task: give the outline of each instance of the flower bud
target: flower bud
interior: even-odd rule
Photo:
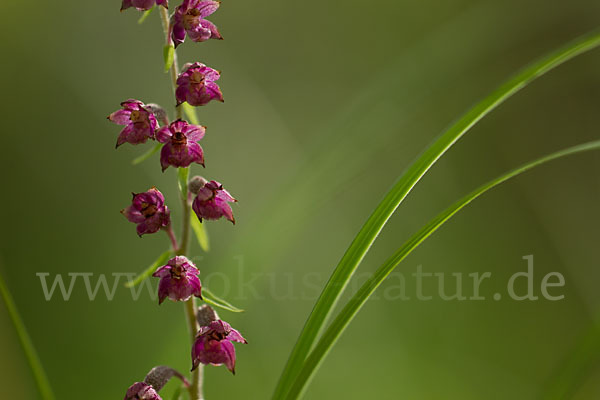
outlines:
[[[200,176],[195,176],[189,181],[188,186],[188,188],[189,192],[195,195],[196,195],[203,186],[207,183],[206,179]]]
[[[160,391],[173,376],[175,376],[181,380],[186,387],[189,386],[189,383],[185,377],[180,373],[174,369],[166,366],[157,366],[152,369],[147,375],[144,380],[144,383],[151,385],[156,391]]]
[[[213,308],[206,304],[205,304],[198,308],[196,318],[197,316],[197,321],[200,327],[210,325],[210,323],[219,319],[219,318],[216,312]]]
[[[159,105],[155,103],[151,103],[146,105],[146,109],[153,113],[158,121],[164,125],[168,125],[169,123],[168,116],[166,110]]]

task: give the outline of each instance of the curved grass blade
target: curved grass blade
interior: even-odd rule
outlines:
[[[135,286],[139,284],[152,275],[156,270],[159,267],[166,264],[167,262],[172,256],[174,254],[172,250],[168,250],[163,253],[144,271],[135,278],[135,279],[125,283],[125,287],[130,288]]]
[[[342,310],[326,331],[306,360],[300,372],[286,397],[287,400],[297,399],[303,392],[312,376],[341,334],[349,324],[360,309],[377,288],[398,265],[406,257],[418,246],[458,212],[474,200],[491,189],[510,179],[535,167],[555,159],[591,150],[600,150],[600,140],[569,148],[546,156],[526,164],[507,173],[481,186],[445,210],[414,235],[368,279]]]
[[[195,108],[191,106],[186,102],[179,105],[184,108],[183,109],[184,112],[189,120],[189,122],[195,125],[200,125],[198,117]]]
[[[533,80],[574,57],[600,45],[600,33],[594,32],[578,39],[527,67],[474,106],[448,129],[431,145],[422,154],[403,174],[372,213],[347,250],[331,276],[313,309],[288,360],[274,393],[273,399],[278,400],[283,398],[301,367],[305,357],[309,352],[354,272],[393,213],[412,189],[439,158],[473,126],[486,115]]]
[[[225,300],[215,295],[204,286],[202,289],[202,299],[207,303],[213,306],[221,308],[235,313],[244,312],[244,310],[236,307],[231,304]]]
[[[12,321],[24,351],[42,399],[47,400],[55,400],[50,384],[41,362],[24,324],[19,314],[13,299],[1,275],[0,276],[0,292],[5,303],[10,317]]]
[[[199,244],[204,252],[209,252],[210,248],[209,238],[205,228],[205,224],[201,223],[195,213],[191,213],[191,227],[194,232]]]
[[[163,47],[164,68],[164,72],[167,73],[171,68],[174,62],[175,53],[175,49],[173,45],[172,44],[168,44]]]
[[[577,392],[577,390],[594,372],[600,363],[600,319],[596,318],[591,325],[581,337],[565,359],[559,364],[539,398],[543,400],[564,400],[572,398]]]
[[[185,200],[187,198],[188,188],[188,180],[190,167],[187,167],[183,168],[181,167],[177,169],[177,175],[179,191]]]
[[[175,391],[172,396],[171,399],[174,400],[181,400],[182,396],[182,390],[183,390],[181,386],[179,386]]]
[[[143,24],[148,17],[153,11],[155,8],[155,6],[154,6],[148,10],[146,10],[138,20],[137,23],[139,24]]]
[[[141,163],[149,158],[156,153],[161,149],[162,143],[157,143],[154,147],[148,150],[148,151],[132,160],[132,165],[137,165]]]

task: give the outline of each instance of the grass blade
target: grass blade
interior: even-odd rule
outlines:
[[[153,11],[155,7],[154,5],[153,7],[148,10],[146,10],[138,20],[137,23],[139,24],[143,24],[148,17]]]
[[[174,62],[175,50],[174,46],[171,44],[166,44],[163,49],[164,67],[164,72],[167,73],[171,68]]]
[[[181,400],[182,396],[182,388],[181,386],[176,389],[171,398],[173,400]]]
[[[573,349],[569,353],[567,357],[559,364],[549,380],[547,385],[542,392],[539,398],[543,400],[564,400],[572,398],[577,394],[577,389],[591,377],[600,364],[600,319],[596,318],[576,343]]]
[[[125,287],[130,288],[135,286],[139,284],[152,275],[156,270],[159,267],[166,264],[168,260],[172,257],[173,253],[172,249],[163,253],[144,271],[140,274],[133,280],[130,281],[125,284]]]
[[[55,400],[49,381],[29,335],[23,322],[19,314],[13,299],[1,275],[0,276],[0,292],[5,303],[10,317],[12,321],[31,369],[36,383],[42,399],[47,400]]]
[[[198,218],[195,213],[191,213],[191,227],[194,232],[199,244],[204,252],[209,252],[210,248],[209,238],[204,224],[200,222]]]
[[[569,148],[546,156],[526,164],[503,175],[481,186],[442,212],[408,240],[402,247],[379,268],[371,278],[365,282],[337,316],[308,357],[286,397],[287,400],[297,399],[303,392],[319,365],[356,314],[377,288],[398,265],[406,257],[418,246],[458,212],[474,200],[491,189],[508,180],[530,169],[555,159],[591,150],[600,150],[600,140]]]
[[[177,174],[179,191],[185,200],[187,198],[188,188],[188,180],[190,167],[187,167],[183,168],[181,167],[177,169]]]
[[[149,158],[156,153],[161,149],[162,143],[157,143],[154,147],[148,150],[148,151],[132,160],[132,165],[137,165],[141,163]]]
[[[180,107],[183,107],[183,110],[187,117],[190,123],[194,124],[195,125],[200,125],[198,117],[195,108],[190,105],[186,102],[180,105]]]
[[[600,33],[595,32],[578,39],[527,67],[474,106],[448,129],[408,168],[375,209],[352,242],[331,276],[313,309],[287,362],[274,393],[273,399],[278,400],[284,398],[301,367],[305,358],[323,327],[354,272],[395,210],[421,178],[449,148],[461,138],[469,129],[490,112],[529,83],[554,68],[574,57],[600,45]]]
[[[236,307],[231,304],[225,300],[215,295],[209,290],[205,287],[202,287],[202,293],[203,301],[213,306],[218,307],[224,309],[228,311],[237,313],[244,312],[244,310]]]

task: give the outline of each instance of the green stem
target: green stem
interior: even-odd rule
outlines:
[[[168,10],[163,7],[157,7],[160,9],[161,21],[163,29],[165,36],[165,43],[168,45],[173,45],[172,39],[169,34],[170,33],[169,24],[170,26]],[[170,70],[173,92],[175,94],[176,87],[176,83],[179,73],[179,69],[177,56],[177,52],[174,50],[173,58],[173,62]],[[182,107],[176,107],[176,119],[182,118]]]
[[[187,189],[187,183],[180,181],[180,196],[182,200],[182,235],[180,245],[177,251],[177,255],[186,256],[189,242],[191,227],[190,223],[191,203]],[[194,344],[196,335],[199,329],[196,317],[196,306],[195,297],[191,297],[188,301],[185,302],[186,314],[192,345]],[[192,400],[203,400],[202,390],[203,380],[203,366],[201,363],[192,373],[192,384],[188,389]]]
[[[55,400],[49,381],[39,358],[32,342],[28,334],[25,326],[19,314],[13,299],[1,275],[0,276],[0,292],[6,304],[7,309],[21,343],[32,372],[39,391],[41,396],[45,400]]]
[[[180,190],[182,202],[182,232],[181,241],[176,252],[179,255],[186,256],[188,248],[190,233],[190,223],[191,203],[188,196],[187,189],[187,182],[180,182]],[[192,383],[188,389],[191,400],[203,400],[203,366],[201,365],[192,372]],[[196,307],[195,298],[193,297],[185,303],[186,317],[191,339],[191,343],[193,346],[198,328],[196,317]],[[163,7],[159,7],[161,17],[161,21],[165,35],[165,41],[167,45],[172,45],[173,43],[169,34],[170,32],[169,26],[170,24],[168,11]],[[176,50],[174,51],[173,62],[170,71],[171,81],[174,95],[177,87],[176,83],[179,73],[179,69]],[[182,118],[182,107],[176,107],[176,119]]]
[[[191,207],[191,203],[188,197],[187,191],[181,193],[182,201],[182,219],[183,217],[182,226],[182,232],[180,245],[176,254],[185,256],[187,253],[189,243],[191,227],[190,223]]]
[[[200,364],[193,372],[192,370],[191,384],[188,389],[192,400],[203,400],[203,364]],[[195,298],[192,296],[185,304],[186,314],[191,337],[191,342],[193,346],[197,332],[199,329],[196,317],[196,312],[197,308]]]

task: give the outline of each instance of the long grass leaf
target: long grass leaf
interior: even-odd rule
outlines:
[[[512,178],[535,167],[555,159],[591,150],[600,150],[600,140],[572,147],[546,156],[526,164],[503,175],[483,185],[449,207],[426,225],[414,235],[368,279],[337,316],[308,357],[295,381],[287,395],[286,400],[297,399],[303,392],[319,365],[359,310],[384,280],[399,264],[405,258],[418,246],[458,212],[474,200],[491,189]]]
[[[137,23],[139,24],[143,24],[145,21],[154,10],[155,8],[155,6],[154,6],[148,10],[146,10],[138,20]]]
[[[163,143],[157,143],[157,144],[147,151],[141,155],[132,160],[132,165],[137,165],[150,158],[151,156],[160,151],[162,144]]]
[[[173,250],[168,250],[161,254],[146,270],[141,273],[134,279],[126,283],[124,287],[130,288],[135,286],[139,284],[152,275],[156,270],[159,267],[166,264],[173,254]]]
[[[188,194],[188,179],[189,175],[190,167],[181,167],[177,169],[177,173],[178,183],[179,190],[184,199],[186,199]]]
[[[591,322],[591,326],[584,332],[566,358],[560,362],[544,388],[539,398],[542,400],[566,400],[571,398],[577,393],[577,389],[581,387],[593,374],[600,364],[600,319],[597,318]]]
[[[187,117],[189,121],[190,122],[195,125],[200,125],[200,123],[195,108],[190,105],[186,102],[180,105],[180,107],[183,107],[183,110]]]
[[[574,57],[600,45],[600,33],[595,32],[578,39],[527,67],[503,84],[491,94],[478,103],[459,119],[431,145],[422,154],[404,173],[379,204],[358,233],[331,276],[307,320],[280,378],[272,399],[278,400],[283,398],[300,369],[304,360],[356,269],[395,210],[421,178],[444,153],[455,143],[475,124],[491,111],[529,83],[554,68]]]
[[[223,299],[215,295],[205,287],[202,287],[202,293],[203,301],[213,306],[224,309],[228,311],[237,313],[244,312],[244,310],[234,306],[230,303]]]
[[[200,222],[198,218],[195,213],[191,213],[191,227],[194,232],[198,242],[201,247],[203,251],[208,252],[210,249],[210,244],[208,235],[204,224]]]
[[[32,341],[20,316],[14,301],[1,275],[0,276],[0,292],[5,303],[10,317],[22,346],[36,383],[42,399],[47,400],[54,400],[55,397],[53,393],[47,376]]]

